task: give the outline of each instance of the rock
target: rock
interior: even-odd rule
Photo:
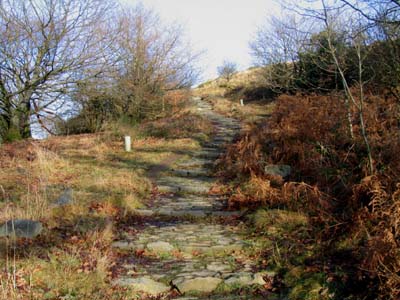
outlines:
[[[136,243],[135,243],[128,241],[115,241],[117,242],[113,242],[112,245],[113,248],[118,248],[122,250],[132,250],[143,249],[144,247],[144,245]]]
[[[265,272],[260,272],[255,274],[254,275],[253,284],[257,284],[262,285],[266,284],[266,281],[262,278],[264,277],[268,274]]]
[[[174,248],[170,243],[162,241],[157,241],[159,242],[154,242],[147,244],[147,249],[155,253],[156,254],[160,254],[167,253],[171,252]]]
[[[199,277],[201,278],[197,278],[186,280],[179,284],[178,285],[179,290],[183,293],[191,291],[194,291],[207,293],[211,292],[216,289],[218,285],[222,282],[222,279],[213,277]]]
[[[217,217],[240,217],[242,214],[242,212],[238,211],[215,211],[211,212],[211,215]]]
[[[207,270],[218,272],[230,271],[231,269],[232,268],[228,265],[222,264],[223,263],[214,262],[208,265],[207,266]]]
[[[73,192],[72,188],[68,188],[64,190],[57,200],[53,203],[55,207],[56,206],[63,206],[71,204],[73,201]]]
[[[15,220],[10,220],[4,223],[0,227],[0,237],[4,237],[9,236],[14,237],[33,238],[40,234],[43,228],[42,223],[37,221],[28,220],[20,219]]]
[[[284,178],[290,175],[291,173],[291,167],[288,165],[274,165],[270,164],[272,165],[266,165],[264,169],[265,174],[273,175],[276,176],[280,176]]]
[[[134,291],[142,292],[155,296],[169,291],[170,289],[168,286],[162,283],[155,281],[152,279],[148,277],[141,277],[137,278],[121,278],[116,281],[115,282],[116,285],[123,286],[127,286],[131,287]]]
[[[249,285],[253,284],[253,278],[251,274],[247,273],[239,273],[232,276],[225,280],[225,284],[230,285],[237,285],[242,286]]]
[[[134,209],[133,212],[133,214],[144,217],[148,217],[154,215],[154,212],[152,210],[142,209]]]
[[[176,176],[187,177],[199,177],[203,176],[203,177],[207,176],[209,171],[207,169],[201,168],[198,168],[194,169],[185,169],[173,170],[170,172]]]
[[[193,272],[190,274],[194,276],[192,277],[212,277],[217,274],[216,273],[215,271],[205,270],[201,270]]]
[[[204,217],[206,216],[206,212],[201,210],[174,210],[160,209],[158,212],[158,214],[163,215],[177,217],[186,216],[198,218]]]

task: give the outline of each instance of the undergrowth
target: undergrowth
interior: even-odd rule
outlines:
[[[366,99],[364,117],[366,121],[376,172],[372,175],[368,173],[367,153],[362,138],[355,110],[352,114],[355,137],[352,141],[347,132],[346,107],[340,95],[314,95],[280,96],[277,101],[276,108],[271,117],[243,134],[241,138],[227,150],[226,155],[221,159],[219,171],[222,176],[234,183],[231,188],[230,205],[257,207],[261,205],[304,213],[308,216],[310,227],[310,237],[313,245],[319,245],[322,254],[313,264],[319,266],[319,271],[324,272],[323,265],[328,266],[324,273],[334,273],[332,282],[340,282],[337,287],[336,299],[353,299],[359,297],[363,299],[397,299],[400,295],[400,258],[399,254],[400,185],[398,180],[400,173],[400,165],[397,156],[400,139],[398,125],[399,107],[394,99],[369,95]],[[291,166],[292,172],[288,178],[265,174],[264,167],[268,164],[283,164]]]

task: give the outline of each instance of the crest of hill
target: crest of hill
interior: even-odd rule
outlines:
[[[260,87],[263,85],[264,79],[262,73],[263,67],[252,67],[246,70],[236,72],[228,82],[224,77],[219,77],[215,79],[209,80],[199,85],[195,90],[199,95],[220,96],[224,96],[228,93],[234,91],[238,91],[247,88],[247,89]]]

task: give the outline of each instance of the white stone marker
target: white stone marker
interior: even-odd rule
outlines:
[[[131,137],[129,136],[125,136],[125,151],[127,152],[131,152]]]
[[[240,105],[243,106],[244,106],[244,104],[243,99],[240,99]]]

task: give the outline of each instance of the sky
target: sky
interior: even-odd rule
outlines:
[[[275,14],[279,11],[279,6],[272,0],[141,0],[145,7],[154,9],[164,21],[171,22],[176,21],[183,26],[193,46],[196,51],[204,51],[200,64],[200,66],[203,70],[203,80],[211,79],[217,77],[217,68],[225,60],[233,61],[237,63],[239,69],[246,69],[252,65],[252,61],[248,44],[258,27],[264,24],[268,15]],[[140,2],[135,0],[124,0],[133,4]]]

